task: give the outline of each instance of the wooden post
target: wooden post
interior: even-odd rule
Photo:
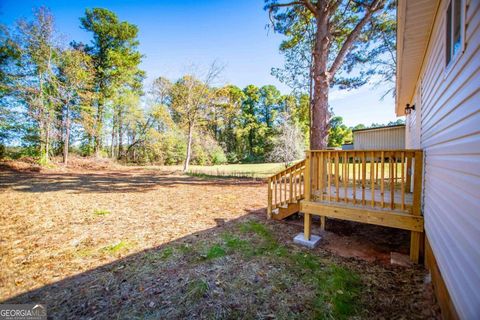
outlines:
[[[320,224],[321,230],[322,231],[324,231],[326,227],[326,217],[324,216],[320,216],[320,220],[321,226]]]
[[[268,196],[267,213],[267,218],[270,219],[272,218],[272,179],[270,178],[268,178]]]
[[[423,159],[423,151],[415,151],[414,176],[413,199],[412,210],[412,214],[417,216],[421,215],[421,205],[422,183]],[[422,234],[421,232],[417,232],[411,231],[410,258],[414,263],[418,263],[419,260]]]
[[[311,227],[312,215],[308,213],[304,213],[304,239],[308,241],[310,240],[311,234]]]

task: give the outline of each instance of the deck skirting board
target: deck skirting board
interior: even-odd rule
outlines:
[[[300,202],[300,211],[305,213],[334,218],[383,226],[419,232],[423,232],[424,225],[423,216],[417,216],[402,212],[382,209],[371,209],[357,206],[339,205],[304,200]]]

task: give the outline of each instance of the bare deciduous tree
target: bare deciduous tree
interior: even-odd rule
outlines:
[[[279,128],[279,132],[278,136],[274,140],[274,146],[269,156],[269,161],[279,162],[283,162],[287,168],[294,160],[300,159],[303,155],[303,152],[305,148],[304,143],[304,139],[301,132],[300,128],[291,120],[287,114],[283,114],[284,121],[283,121]]]
[[[174,117],[178,123],[182,123],[186,127],[187,135],[187,148],[185,161],[183,170],[187,172],[191,156],[193,133],[195,128],[200,120],[206,116],[207,108],[211,105],[211,101],[214,97],[214,93],[210,87],[219,76],[223,69],[217,62],[211,64],[202,81],[198,79],[202,77],[187,75],[178,80],[171,88],[171,107],[174,113]]]

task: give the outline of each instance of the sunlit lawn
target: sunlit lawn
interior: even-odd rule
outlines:
[[[260,163],[256,164],[231,164],[208,166],[202,166],[194,165],[190,166],[189,173],[193,175],[222,176],[250,177],[257,178],[265,178],[272,175],[281,170],[285,168],[284,163]]]

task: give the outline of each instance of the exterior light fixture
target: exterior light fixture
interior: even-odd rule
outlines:
[[[411,114],[411,111],[414,110],[415,110],[415,105],[410,106],[410,104],[406,104],[405,111],[405,112],[407,115]]]

